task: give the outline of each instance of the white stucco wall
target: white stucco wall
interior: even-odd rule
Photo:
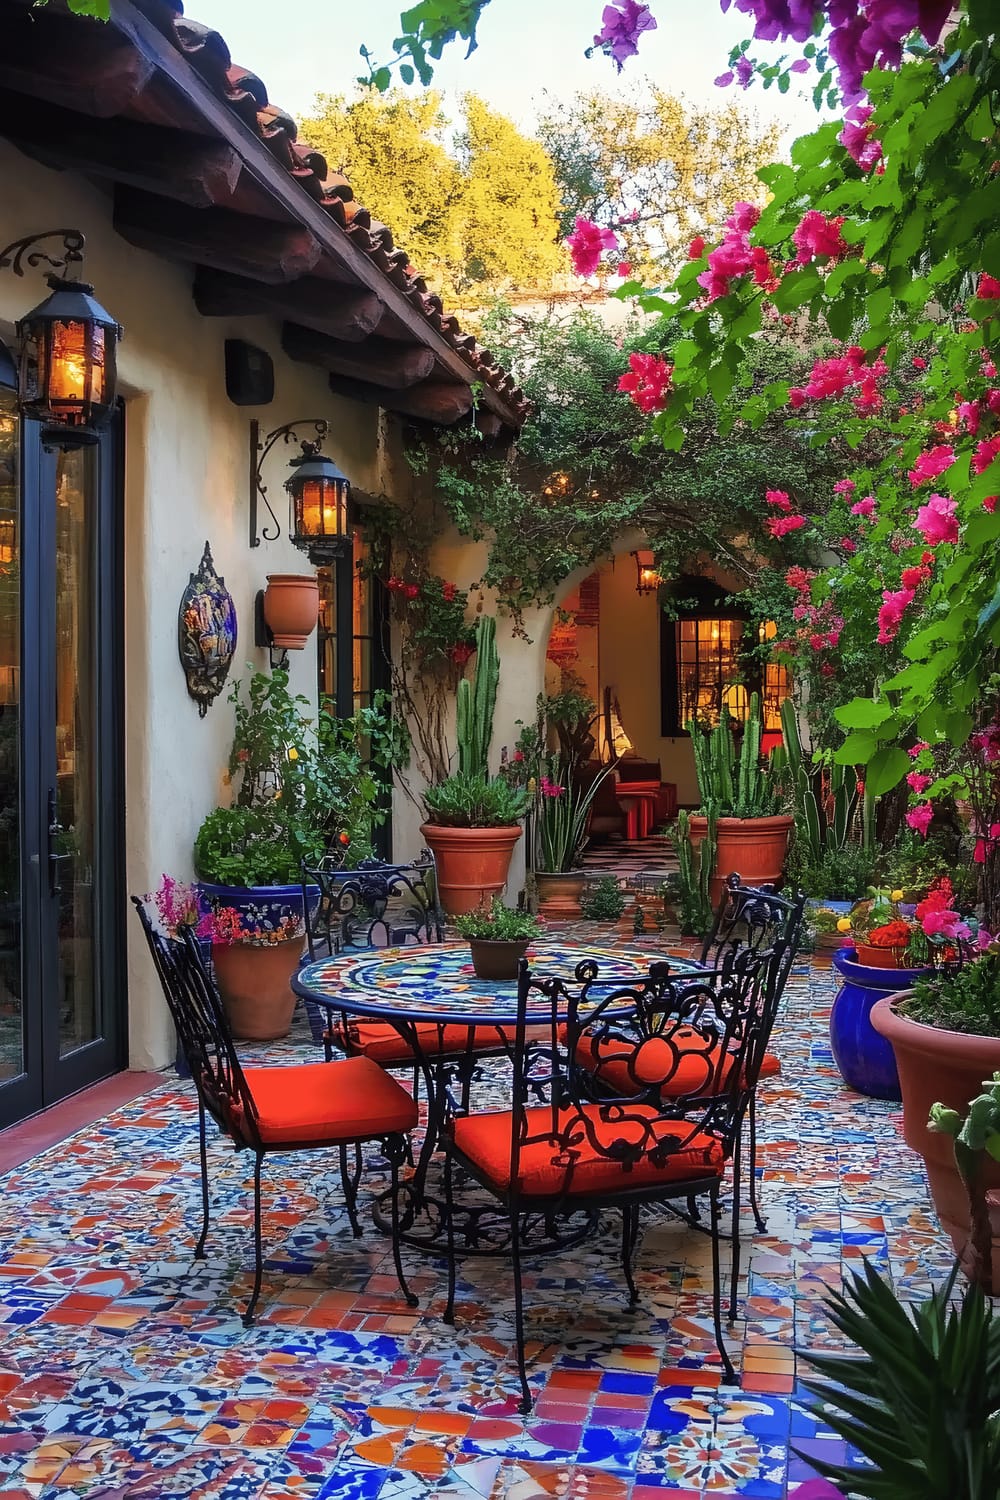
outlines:
[[[283,537],[251,551],[248,544],[248,434],[250,418],[258,417],[265,431],[293,419],[327,417],[332,427],[325,448],[356,485],[377,494],[383,485],[377,410],[333,397],[321,370],[291,361],[281,353],[279,325],[268,317],[202,319],[191,297],[192,270],[131,247],[112,229],[110,193],[79,178],[47,170],[0,141],[0,244],[55,225],[79,227],[87,237],[86,273],[98,298],[125,327],[119,362],[121,393],[126,399],[125,537],[126,541],[126,824],[128,893],[149,890],[164,872],[190,877],[193,838],[204,815],[226,795],[222,781],[232,734],[232,713],[223,693],[203,720],[188,693],[176,650],[179,598],[207,540],[235,601],[240,631],[233,675],[248,662],[263,666],[267,654],[253,647],[253,599],[270,572],[308,573],[311,564]],[[173,1056],[172,1029],[123,891],[122,916],[129,934],[130,1063],[135,1068],[161,1067]],[[269,351],[275,363],[275,400],[266,409],[238,408],[227,400],[224,381],[224,340],[241,337]],[[47,295],[41,274],[29,271],[23,279],[0,274],[0,337],[11,344],[14,320]],[[292,687],[315,699],[316,660],[314,640],[290,661]],[[269,459],[269,491],[284,525],[284,465],[291,454],[280,444]]]

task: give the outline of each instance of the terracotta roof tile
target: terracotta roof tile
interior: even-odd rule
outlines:
[[[410,265],[405,250],[395,246],[391,229],[378,221],[355,200],[347,177],[330,169],[322,153],[297,139],[298,127],[292,116],[269,101],[266,86],[257,74],[233,63],[225,39],[210,27],[184,16],[181,5],[173,0],[156,0],[157,23],[217,95],[248,125],[309,196],[321,205],[390,282],[401,289],[470,368],[470,377],[485,380],[523,420],[530,408],[523,394],[489,351],[479,348],[473,335],[464,332],[456,317],[446,314],[438,294],[428,292],[426,280]]]

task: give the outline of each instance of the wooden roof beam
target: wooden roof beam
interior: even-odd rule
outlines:
[[[198,311],[204,316],[270,315],[349,343],[365,339],[376,329],[383,317],[383,310],[379,300],[372,292],[310,277],[279,285],[269,285],[206,267],[198,267],[192,291]]]
[[[133,245],[173,260],[205,265],[267,283],[291,282],[311,272],[323,254],[320,243],[306,228],[247,218],[220,208],[194,209],[172,203],[168,199],[129,188],[118,187],[115,192],[113,228]]]
[[[396,390],[338,376],[332,374],[329,379],[330,388],[335,395],[379,406],[385,409],[438,425],[453,425],[471,410],[473,402],[472,391],[468,385],[446,382],[442,380],[427,381],[404,390]]]
[[[318,365],[335,375],[398,391],[419,385],[432,374],[436,362],[433,352],[420,344],[404,344],[373,338],[354,344],[343,342],[292,323],[285,323],[282,334],[282,347],[291,358]]]

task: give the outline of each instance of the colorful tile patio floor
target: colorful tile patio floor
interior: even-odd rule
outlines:
[[[829,969],[802,965],[789,983],[776,1042],[784,1068],[763,1099],[762,1190],[769,1229],[749,1240],[749,1275],[729,1345],[742,1375],[742,1389],[721,1387],[710,1325],[709,1242],[663,1212],[646,1216],[638,1264],[641,1307],[627,1312],[613,1221],[578,1249],[527,1266],[525,1282],[536,1408],[526,1421],[517,1415],[511,1357],[512,1287],[502,1260],[466,1260],[460,1269],[458,1326],[443,1324],[444,1267],[414,1252],[406,1262],[421,1305],[412,1311],[400,1299],[386,1242],[367,1221],[364,1239],[353,1240],[341,1203],[334,1153],[268,1159],[264,1218],[267,1265],[259,1323],[244,1331],[236,1310],[248,1284],[247,1162],[218,1138],[210,1145],[215,1208],[206,1261],[192,1260],[199,1201],[195,1108],[191,1086],[172,1080],[0,1180],[0,1496],[148,1500],[201,1496],[217,1500],[405,1500],[426,1494],[464,1500],[653,1500],[657,1497],[741,1496],[781,1500],[812,1474],[804,1455],[846,1453],[808,1404],[794,1350],[835,1347],[821,1296],[865,1255],[890,1276],[903,1296],[919,1296],[947,1269],[949,1257],[928,1215],[921,1165],[900,1142],[892,1106],[862,1099],[843,1088],[828,1049]],[[303,1025],[271,1058],[316,1057]],[[369,1194],[387,1181],[376,1158],[366,1183]]]

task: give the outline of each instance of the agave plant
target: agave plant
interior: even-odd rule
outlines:
[[[872,1267],[866,1264],[864,1275],[853,1273],[843,1293],[832,1293],[827,1302],[833,1324],[861,1350],[861,1354],[807,1354],[807,1359],[826,1381],[806,1381],[807,1388],[822,1402],[827,1423],[871,1462],[872,1468],[829,1464],[810,1455],[800,1455],[848,1495],[871,1500],[996,1500],[1000,1483],[1000,1320],[978,1287],[970,1287],[959,1302],[952,1301],[959,1268],[928,1300],[904,1305]]]

